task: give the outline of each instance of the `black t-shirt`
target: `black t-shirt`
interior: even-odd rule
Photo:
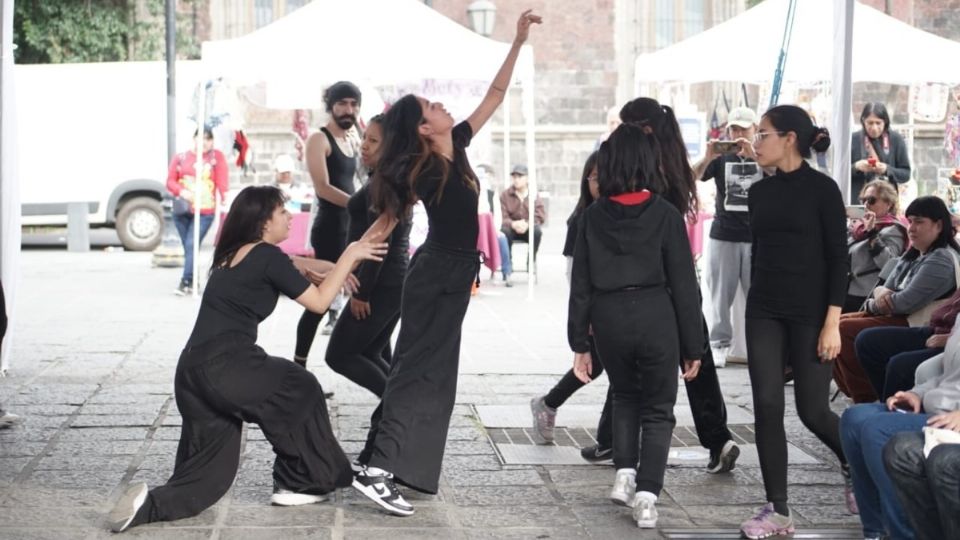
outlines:
[[[429,229],[426,241],[457,249],[476,250],[479,226],[477,217],[479,196],[475,185],[470,185],[467,174],[472,172],[465,151],[473,136],[472,129],[468,122],[464,121],[456,125],[452,131],[454,154],[453,162],[449,164],[449,173],[442,192],[438,195],[437,191],[443,176],[443,168],[438,157],[433,157],[425,169],[415,180],[414,189],[417,196],[424,204],[428,215]]]
[[[388,240],[388,251],[382,262],[363,261],[356,272],[361,287],[353,296],[359,300],[368,301],[375,287],[379,285],[386,287],[398,287],[402,286],[409,259],[409,236],[412,225],[411,219],[403,218],[395,227]],[[348,242],[358,241],[379,215],[371,209],[370,192],[370,183],[363,185],[349,200],[347,207],[349,215]]]
[[[224,333],[243,333],[256,340],[258,324],[271,314],[275,307],[280,292],[291,298],[297,298],[306,291],[310,284],[296,269],[289,257],[276,246],[268,243],[260,243],[253,247],[239,263],[231,268],[221,268],[213,270],[206,287],[193,331],[188,341],[188,346],[198,346]]]
[[[752,281],[747,300],[746,313],[747,318],[780,318],[807,325],[822,326],[828,305],[842,306],[846,297],[849,263],[848,259],[846,217],[844,203],[837,184],[829,177],[815,170],[804,162],[798,170],[787,173],[780,171],[752,186],[749,192],[750,221],[753,235],[751,270]]]
[[[716,210],[709,237],[713,239],[732,242],[751,242],[749,219],[748,211],[728,211],[724,203],[727,197],[726,173],[727,163],[756,163],[751,160],[743,160],[734,154],[723,154],[709,163],[702,176],[700,181],[706,181],[712,178],[716,185]],[[743,193],[742,197],[745,203],[747,194]]]

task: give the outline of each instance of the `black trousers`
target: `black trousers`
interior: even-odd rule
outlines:
[[[829,408],[829,387],[832,376],[832,363],[822,363],[818,357],[817,349],[820,327],[778,319],[747,318],[745,326],[749,361],[748,366],[752,389],[757,449],[768,502],[783,503],[787,502],[787,451],[784,418],[785,411],[784,370],[789,365],[793,371],[796,408],[801,422],[837,456],[842,463],[846,462],[841,445],[839,431],[839,417]]]
[[[374,288],[370,298],[371,312],[370,316],[363,320],[356,319],[349,311],[339,318],[328,343],[325,360],[332,370],[373,393],[378,397],[382,397],[389,369],[389,353],[384,358],[384,350],[388,349],[391,336],[399,320],[402,294],[402,286],[390,287],[378,287]]]
[[[883,460],[885,469],[890,476],[895,491],[916,534],[918,540],[960,539],[960,444],[941,444],[934,448],[928,457],[923,457],[924,433],[915,431],[898,433],[883,448]]]
[[[345,250],[347,243],[347,226],[348,220],[346,209],[322,207],[312,227],[310,239],[315,259],[336,262]],[[305,310],[298,323],[296,335],[295,356],[299,358],[304,358],[308,356],[318,328],[324,315]]]
[[[185,349],[181,355],[175,377],[175,397],[182,419],[181,435],[173,473],[167,483],[150,490],[147,500],[136,515],[133,524],[181,519],[195,515],[216,503],[232,485],[239,465],[243,421],[259,425],[276,454],[273,470],[275,485],[298,492],[326,493],[350,485],[352,478],[350,466],[332,431],[322,389],[315,377],[300,366],[287,360],[269,356],[246,336],[231,334],[202,345]]]
[[[572,395],[586,384],[581,381],[576,377],[571,368],[544,397],[544,401],[547,406],[556,409],[563,405]],[[612,444],[612,387],[609,387],[600,418],[596,439],[601,448],[611,448]],[[594,381],[603,373],[604,369],[595,345],[594,338],[589,338],[591,350],[591,377]]]
[[[502,231],[505,235],[512,254],[512,246],[515,241],[521,241],[529,243],[530,233],[529,227],[526,233],[522,234],[519,234],[510,227],[502,227]],[[535,224],[533,228],[534,236],[534,244],[533,248],[535,257],[538,252],[542,236],[541,226]]]
[[[380,406],[379,421],[372,424],[369,438],[374,441],[368,465],[390,471],[401,484],[426,493],[436,493],[450,420],[456,396],[462,323],[469,303],[471,287],[479,272],[479,254],[473,250],[451,250],[428,242],[419,248],[411,261],[404,285],[401,309],[401,323],[393,360]]]
[[[591,311],[591,318],[597,350],[608,374],[613,392],[613,457],[616,468],[637,468],[637,489],[659,494],[662,488],[675,420],[673,411],[676,400],[678,380],[679,337],[672,300],[666,289],[652,289],[615,292],[596,296]]]

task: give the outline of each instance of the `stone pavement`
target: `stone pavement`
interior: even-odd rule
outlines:
[[[192,519],[132,529],[126,537],[191,539],[330,538],[462,538],[736,538],[736,525],[764,502],[759,470],[748,458],[732,474],[713,476],[702,471],[703,457],[688,426],[678,425],[672,462],[661,501],[659,531],[641,531],[634,526],[626,509],[612,505],[606,498],[613,476],[613,469],[566,460],[551,466],[551,454],[570,456],[578,447],[589,443],[606,387],[605,378],[590,385],[570,400],[560,421],[567,426],[558,447],[535,447],[524,437],[530,397],[544,393],[572,363],[565,339],[566,286],[559,246],[563,229],[547,230],[534,302],[529,300],[523,274],[512,289],[486,282],[471,304],[464,329],[461,375],[439,495],[429,497],[406,491],[418,511],[412,518],[389,517],[348,489],[338,492],[331,503],[295,508],[269,507],[272,453],[256,426],[247,429],[239,474],[231,491],[214,507]],[[180,270],[149,268],[150,254],[99,251],[83,254],[36,250],[23,252],[11,372],[0,383],[0,400],[12,411],[26,417],[24,425],[0,432],[0,538],[104,538],[112,536],[103,526],[104,515],[129,481],[163,482],[171,472],[181,423],[171,391],[176,358],[192,327],[198,302],[172,295]],[[799,424],[788,387],[787,438],[797,448],[790,474],[790,495],[801,529],[797,537],[857,538],[857,520],[844,511],[841,479],[835,459]],[[334,425],[347,453],[359,451],[374,399],[331,371],[321,361],[326,338],[316,342],[310,368],[335,396],[330,402]],[[751,402],[746,369],[732,365],[719,372],[739,442],[752,443]],[[285,299],[261,328],[260,342],[272,355],[291,356],[299,307]],[[682,423],[687,398],[680,392],[677,411]]]

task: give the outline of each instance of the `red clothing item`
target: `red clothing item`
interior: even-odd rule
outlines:
[[[650,199],[651,193],[647,190],[642,190],[638,192],[625,193],[610,197],[610,200],[626,206],[633,206],[641,204]]]
[[[960,288],[947,301],[931,313],[930,326],[933,328],[934,334],[950,334],[952,330],[958,314],[960,311]]]
[[[195,193],[194,200],[200,202],[200,213],[206,215],[213,214],[215,210],[215,192],[219,192],[221,200],[224,200],[229,186],[228,166],[225,156],[218,150],[214,149],[204,154],[202,172],[199,176],[199,186],[195,186],[195,169],[196,155],[194,151],[177,154],[170,163],[166,187],[170,193],[176,197],[185,188]]]

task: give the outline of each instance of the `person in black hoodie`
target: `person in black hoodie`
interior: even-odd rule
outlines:
[[[568,339],[574,354],[574,372],[584,383],[591,379],[590,330],[613,388],[614,461],[617,471],[611,499],[621,504],[633,506],[635,519],[641,528],[655,528],[657,519],[655,504],[661,490],[675,421],[673,410],[677,393],[677,358],[683,358],[684,380],[693,380],[699,370],[704,338],[700,318],[700,303],[694,265],[683,217],[674,206],[647,188],[662,183],[656,138],[636,125],[625,124],[618,127],[599,149],[598,163],[600,199],[584,211],[574,253],[568,323]],[[637,445],[642,425],[642,442],[638,452]]]
[[[885,106],[877,101],[866,104],[861,113],[860,118],[862,129],[852,134],[851,153],[852,172],[850,191],[850,204],[857,204],[859,195],[864,185],[877,178],[889,180],[896,190],[897,185],[908,182],[911,177],[911,168],[906,144],[903,137],[898,133],[890,131],[890,117]]]
[[[839,417],[829,409],[830,363],[840,351],[839,319],[846,295],[848,266],[845,207],[839,188],[831,178],[813,169],[805,160],[812,151],[825,152],[830,142],[827,130],[815,126],[806,111],[790,104],[770,108],[763,116],[754,140],[757,162],[764,168],[776,168],[776,173],[751,186],[748,198],[749,219],[752,236],[752,282],[746,305],[746,334],[755,418],[756,443],[768,503],[757,515],[743,523],[741,530],[748,539],[793,533],[793,520],[787,505],[787,450],[784,423],[784,370],[788,365],[793,371],[796,408],[801,422],[832,450],[846,469],[839,433]]]

